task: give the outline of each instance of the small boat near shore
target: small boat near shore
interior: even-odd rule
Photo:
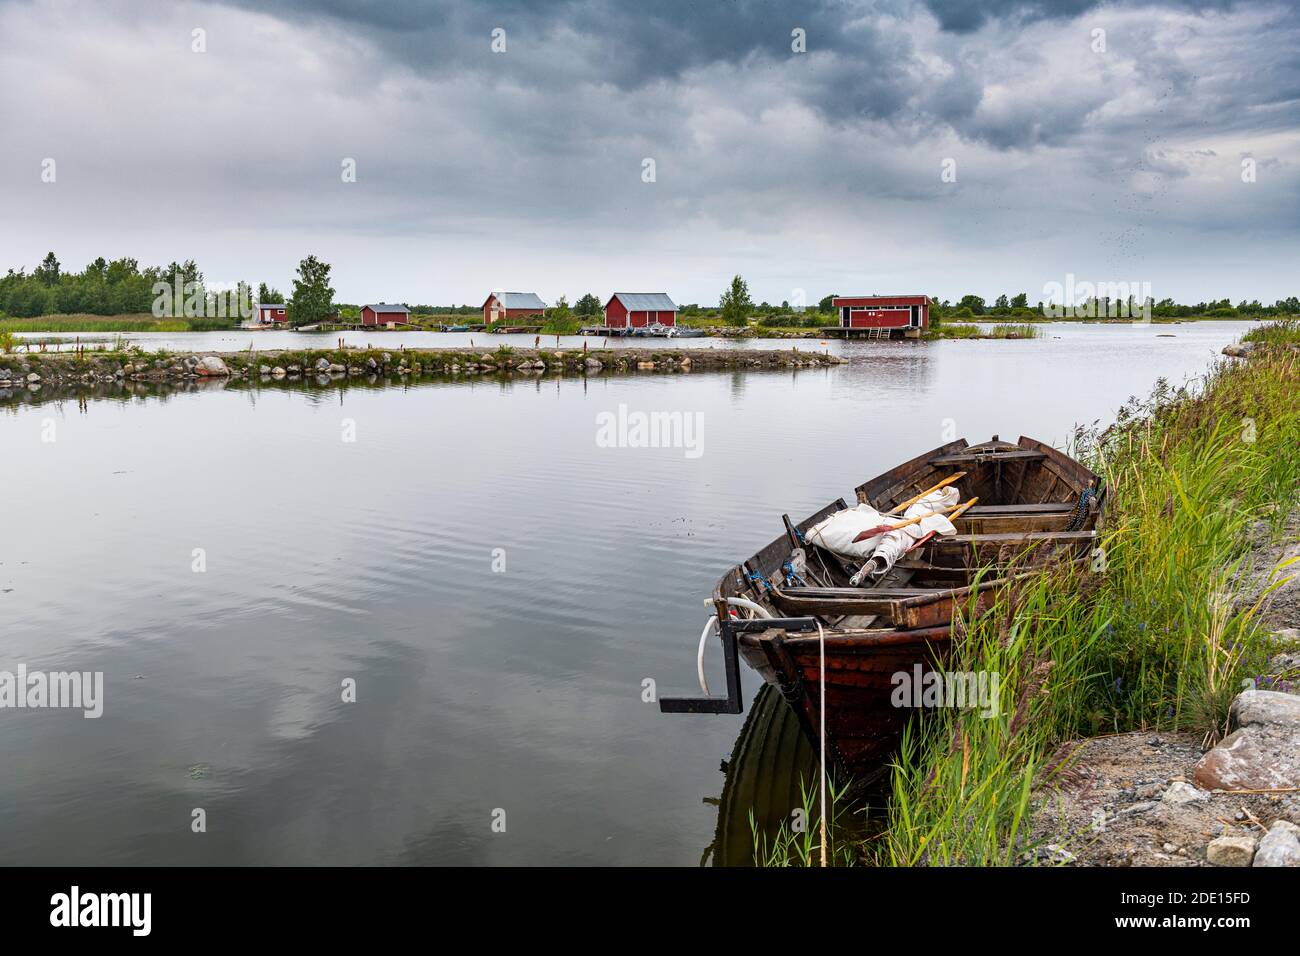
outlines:
[[[825,658],[825,727],[828,767],[837,777],[865,785],[885,767],[915,709],[895,706],[892,699],[897,673],[925,675],[942,664],[961,629],[952,625],[965,609],[986,610],[1012,581],[1042,573],[1051,561],[1086,561],[1093,548],[1104,496],[1100,477],[1057,449],[1026,436],[1014,444],[994,438],[974,446],[961,438],[925,453],[857,486],[855,507],[838,498],[797,523],[783,515],[784,533],[720,577],[710,601],[714,613],[701,637],[697,666],[703,697],[663,697],[660,710],[669,713],[741,713],[740,660],[780,690],[810,741],[819,739],[822,641]],[[727,684],[725,696],[711,695],[704,677],[704,653],[713,632],[721,638]]]

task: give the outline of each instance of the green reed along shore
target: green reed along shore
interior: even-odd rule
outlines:
[[[991,671],[1002,675],[1000,716],[990,719],[972,711],[934,711],[908,734],[898,757],[882,836],[865,847],[864,858],[885,865],[1007,865],[1020,862],[1026,817],[1034,788],[1050,788],[1059,768],[1047,765],[1058,744],[1069,739],[1135,730],[1191,730],[1215,739],[1224,733],[1230,704],[1247,676],[1263,673],[1269,634],[1258,622],[1259,600],[1242,572],[1256,528],[1279,536],[1296,504],[1300,473],[1300,323],[1291,320],[1260,327],[1245,337],[1254,346],[1249,360],[1221,360],[1191,394],[1171,393],[1162,382],[1147,402],[1131,404],[1102,434],[1079,433],[1074,453],[1105,478],[1110,492],[1095,570],[1059,571],[1005,595],[989,615],[965,620],[966,637],[955,643],[949,671]]]

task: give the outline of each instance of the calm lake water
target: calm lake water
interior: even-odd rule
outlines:
[[[0,710],[0,864],[696,864],[713,837],[720,771],[744,718],[663,715],[641,695],[647,677],[664,693],[696,692],[694,655],[708,593],[721,571],[780,533],[782,511],[798,518],[897,462],[941,443],[946,422],[971,440],[1026,434],[1063,444],[1076,422],[1108,421],[1130,395],[1146,395],[1159,375],[1177,384],[1201,372],[1247,324],[1207,322],[1172,326],[1051,326],[1045,340],[831,344],[862,361],[826,370],[431,384],[371,389],[233,388],[119,400],[36,399],[0,404],[5,516],[0,531],[0,669],[103,671],[103,717],[86,720],[78,710]],[[679,449],[598,448],[595,417],[624,403],[632,410],[702,413],[702,455]],[[172,339],[178,349],[230,348],[206,334]],[[205,810],[207,833],[190,831],[194,808]],[[715,646],[709,679],[723,685]],[[356,702],[341,700],[346,680],[355,681]],[[747,697],[759,685],[745,670]]]

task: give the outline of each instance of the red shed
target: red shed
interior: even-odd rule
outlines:
[[[491,294],[483,304],[484,321],[486,325],[498,320],[528,316],[542,316],[547,306],[535,293],[502,292]]]
[[[606,327],[624,328],[629,327],[644,327],[655,323],[666,326],[675,326],[677,307],[666,293],[614,293],[604,307],[605,321]]]
[[[253,321],[257,324],[264,324],[281,323],[287,321],[286,305],[282,303],[260,304],[254,306]]]
[[[926,295],[906,295],[884,296],[838,296],[832,299],[839,316],[839,325],[844,328],[923,329],[928,327],[928,312],[930,301]]]
[[[361,325],[366,326],[375,326],[391,324],[405,324],[409,322],[409,311],[404,305],[399,305],[379,303],[363,305],[361,312]]]

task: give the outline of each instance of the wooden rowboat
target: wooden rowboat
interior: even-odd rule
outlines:
[[[1092,551],[1104,494],[1100,478],[1075,460],[1048,445],[1025,436],[1014,444],[994,438],[976,446],[962,439],[940,446],[865,482],[856,489],[857,500],[887,514],[958,472],[961,498],[979,500],[954,520],[956,535],[924,538],[880,579],[866,586],[850,586],[854,565],[804,537],[810,527],[850,505],[839,498],[796,524],[784,515],[785,533],[721,576],[711,597],[728,683],[726,696],[709,695],[699,663],[704,697],[662,697],[661,711],[677,713],[741,713],[742,707],[739,663],[742,659],[782,693],[810,740],[818,739],[821,639],[825,644],[827,762],[839,777],[864,784],[883,767],[897,746],[913,709],[896,707],[891,700],[897,673],[924,674],[943,661],[954,639],[953,618],[964,608],[987,609],[1015,579],[1039,574],[1050,561],[1084,561]],[[791,560],[796,548],[805,552],[806,574],[793,573]]]

